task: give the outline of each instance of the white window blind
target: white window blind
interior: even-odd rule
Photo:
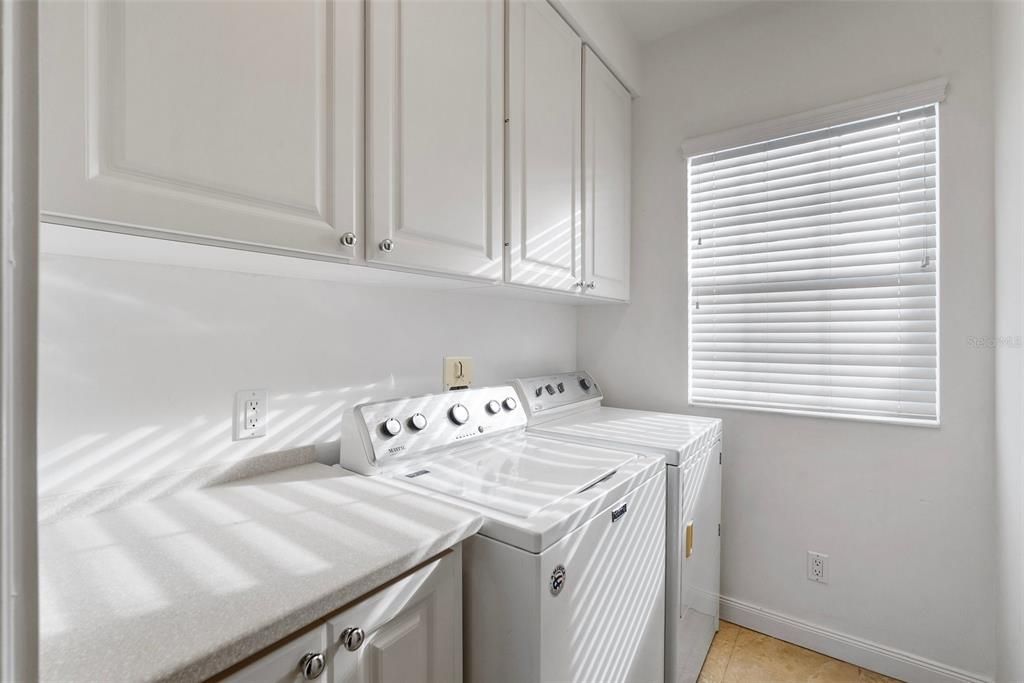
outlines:
[[[915,422],[937,422],[937,106],[932,105],[689,158],[690,402],[697,403]]]

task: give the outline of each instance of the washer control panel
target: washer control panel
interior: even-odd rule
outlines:
[[[536,415],[554,409],[596,400],[600,401],[603,397],[600,388],[587,372],[578,371],[569,373],[516,379],[514,383],[518,394],[525,404],[529,415]]]
[[[465,390],[364,404],[356,407],[353,412],[359,429],[364,430],[364,442],[372,451],[372,457],[364,460],[376,470],[390,458],[409,455],[495,434],[525,428],[527,417],[512,385]]]

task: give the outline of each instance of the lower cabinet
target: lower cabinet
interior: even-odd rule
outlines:
[[[456,683],[462,680],[462,624],[461,547],[456,547],[441,557],[368,596],[303,634],[296,637],[226,677],[227,681],[292,682],[318,680],[339,683]]]

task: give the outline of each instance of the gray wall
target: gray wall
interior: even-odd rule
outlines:
[[[994,434],[993,349],[972,347],[968,337],[990,337],[994,331],[991,7],[988,3],[766,3],[658,41],[645,48],[642,65],[646,80],[634,105],[632,305],[580,310],[577,358],[602,384],[613,406],[686,411],[686,271],[684,165],[678,146],[687,138],[796,113],[943,76],[950,78],[948,97],[940,112],[941,183],[941,429],[906,427],[726,410],[692,410],[724,418],[726,433],[723,527],[723,592],[727,598],[984,676],[994,674]],[[805,554],[808,549],[831,555],[831,582],[826,587],[805,579]]]
[[[995,151],[997,342],[997,528],[999,532],[998,681],[1024,681],[1024,391],[1024,339],[1024,196],[1024,2],[1005,2],[997,4],[995,19]]]
[[[361,402],[441,390],[442,356],[467,354],[476,360],[476,385],[496,384],[517,376],[559,371],[575,367],[576,308],[495,297],[479,294],[371,286],[69,256],[44,255],[41,265],[39,451],[39,491],[43,508],[74,506],[77,499],[104,500],[103,488],[119,499],[166,490],[197,476],[197,470],[222,469],[261,454],[317,444],[324,459],[336,459],[342,412]],[[270,411],[267,437],[232,442],[231,414],[236,390],[267,388]]]

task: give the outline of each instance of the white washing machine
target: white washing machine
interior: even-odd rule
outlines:
[[[464,543],[464,635],[465,677],[469,682],[627,682],[661,683],[664,678],[664,628],[665,468],[660,457],[551,439],[526,433],[527,416],[511,385],[364,404],[345,417],[342,433],[341,465],[362,474],[385,477],[394,483],[474,509],[485,519],[480,532]]]
[[[602,407],[603,394],[597,384],[585,371],[515,380],[514,384],[529,416],[529,433],[570,442],[619,448],[665,457],[666,467],[666,613],[665,670],[667,683],[691,683],[697,679],[719,623],[722,424],[720,419],[676,414]]]

